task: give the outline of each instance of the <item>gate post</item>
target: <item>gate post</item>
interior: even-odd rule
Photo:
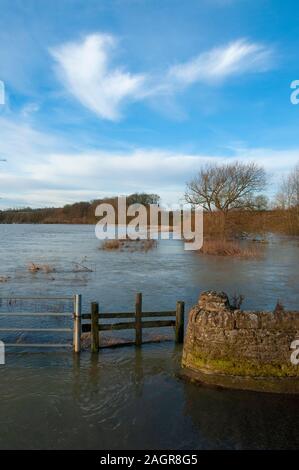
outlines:
[[[81,323],[82,301],[82,297],[80,294],[74,296],[74,307],[75,305],[74,314],[74,329],[73,344],[73,348],[75,353],[80,353],[81,347]]]
[[[96,354],[99,350],[99,307],[98,303],[94,302],[91,305],[91,352]]]
[[[142,343],[142,296],[141,292],[136,294],[135,313],[135,342],[136,346],[140,347]]]

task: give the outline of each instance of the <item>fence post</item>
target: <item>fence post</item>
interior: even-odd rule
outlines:
[[[74,352],[76,353],[80,353],[81,347],[81,318],[82,300],[82,296],[80,295],[75,295],[74,300],[75,311],[74,312],[74,329],[73,344]]]
[[[178,343],[183,343],[184,341],[184,302],[180,301],[179,300],[176,304],[176,316],[175,337],[175,342]]]
[[[98,303],[94,302],[92,303],[91,304],[91,352],[96,354],[99,350],[99,307]]]
[[[141,292],[136,294],[135,313],[135,342],[136,346],[140,347],[142,343],[142,296]]]

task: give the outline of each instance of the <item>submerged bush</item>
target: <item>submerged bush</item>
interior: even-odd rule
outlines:
[[[124,251],[135,252],[139,251],[146,252],[156,247],[158,241],[150,239],[142,240],[138,239],[136,240],[126,239],[124,240],[105,240],[101,245],[100,249],[107,251]]]
[[[36,273],[42,271],[48,274],[51,273],[55,272],[55,268],[50,266],[51,265],[43,264],[38,264],[31,262],[28,266],[28,271],[30,271],[32,273]]]
[[[230,256],[248,259],[251,258],[260,258],[262,254],[261,250],[258,247],[250,245],[243,247],[241,245],[238,241],[232,241],[224,239],[214,240],[205,240],[202,247],[199,251],[200,253],[208,255],[225,256]]]

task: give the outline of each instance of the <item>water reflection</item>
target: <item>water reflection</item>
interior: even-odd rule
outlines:
[[[299,403],[299,397],[293,396],[281,396],[277,395],[212,389],[189,385],[185,386],[185,396],[186,400],[184,412],[190,417],[202,440],[196,443],[200,448],[235,449],[296,449],[299,445],[299,437],[296,431],[297,416]]]
[[[68,353],[46,354],[26,354],[12,355],[6,367],[0,369],[1,394],[0,409],[1,416],[0,435],[0,448],[65,448],[108,449],[170,449],[277,448],[294,448],[299,445],[296,419],[299,402],[297,397],[269,395],[204,388],[183,382],[177,376],[182,349],[170,343],[162,344],[146,345],[141,349],[133,347],[103,350],[98,354],[83,353],[79,356]]]

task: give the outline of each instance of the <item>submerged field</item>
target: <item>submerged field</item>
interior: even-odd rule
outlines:
[[[296,418],[299,398],[214,390],[184,383],[176,377],[180,365],[181,347],[171,342],[164,342],[153,345],[144,345],[140,352],[133,347],[103,350],[94,358],[85,350],[77,361],[70,352],[21,352],[7,354],[7,364],[0,367],[1,403],[0,448],[14,447],[99,448],[121,449],[130,448],[199,448],[295,448],[299,446]],[[98,301],[102,311],[123,311],[133,309],[135,292],[143,292],[144,308],[148,310],[174,309],[176,300],[184,300],[188,308],[195,303],[201,291],[211,289],[227,292],[231,296],[243,294],[245,308],[272,310],[278,300],[290,309],[298,309],[299,301],[298,280],[299,239],[272,237],[263,248],[263,257],[258,259],[203,255],[193,252],[184,252],[182,242],[169,240],[159,241],[156,247],[146,252],[134,251],[107,251],[99,249],[100,243],[95,237],[93,225],[0,225],[0,276],[8,278],[0,284],[2,297],[50,295],[48,296],[67,296],[79,293],[83,295],[84,311],[88,310],[90,301]],[[0,311],[42,308],[40,305],[2,301]],[[70,309],[70,305],[52,305],[46,307]],[[9,321],[2,317],[1,326]],[[173,336],[171,330],[163,332]],[[17,320],[10,319],[10,325]]]
[[[1,294],[7,296],[22,295],[26,296],[46,294],[51,296],[82,294],[86,309],[90,301],[98,301],[104,309],[125,309],[134,303],[134,294],[139,291],[144,295],[145,308],[168,308],[173,306],[178,299],[184,300],[188,307],[195,303],[201,290],[225,290],[231,297],[235,294],[243,294],[245,298],[244,303],[245,308],[273,309],[278,299],[291,309],[298,307],[299,298],[298,287],[299,275],[297,265],[299,257],[299,238],[270,237],[269,242],[262,247],[263,256],[259,258],[243,259],[227,256],[200,255],[196,252],[184,251],[182,242],[175,240],[161,240],[156,247],[148,251],[107,251],[99,249],[102,243],[95,237],[93,225],[0,225],[0,257],[1,261],[0,276],[7,278],[7,282],[1,282]],[[29,267],[33,265],[45,267],[36,272]]]

